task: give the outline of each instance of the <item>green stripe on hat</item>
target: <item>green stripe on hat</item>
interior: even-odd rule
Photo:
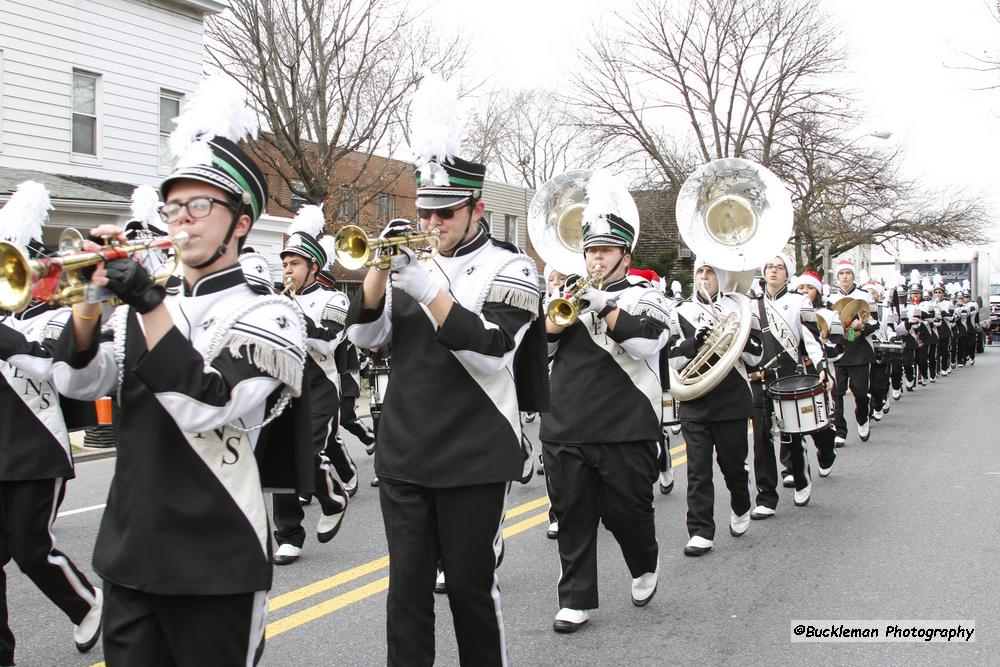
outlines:
[[[462,178],[451,175],[449,175],[449,182],[453,185],[461,185],[469,187],[480,188],[484,185],[482,180],[475,180]]]
[[[217,154],[213,153],[213,164],[221,168],[235,180],[250,196],[251,204],[254,214],[254,220],[260,217],[261,205],[250,185],[238,170],[223,159]]]

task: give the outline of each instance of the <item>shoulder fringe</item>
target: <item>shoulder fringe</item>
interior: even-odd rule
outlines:
[[[486,302],[503,303],[528,311],[534,315],[538,315],[541,298],[537,288],[531,289],[517,285],[518,281],[504,279],[503,273],[513,265],[521,263],[530,268],[528,282],[531,282],[531,277],[537,274],[532,261],[524,254],[513,255],[492,268],[492,276],[490,281],[485,284],[485,288],[477,300],[476,307],[476,312],[480,314]]]
[[[669,324],[669,311],[650,301],[644,300],[639,302],[633,315],[637,317],[649,317],[664,324]]]
[[[294,396],[299,396],[301,392],[303,369],[302,363],[280,349],[267,344],[260,339],[238,334],[232,334],[225,339],[225,347],[234,358],[241,359],[246,355],[250,363],[263,372],[278,380],[290,388]]]
[[[499,285],[495,283],[491,287],[486,298],[485,302],[503,303],[537,314],[540,298],[537,293],[532,293],[526,290],[506,285]]]
[[[346,323],[347,313],[343,310],[334,306],[331,304],[327,304],[324,308],[322,319],[332,321],[343,326]]]

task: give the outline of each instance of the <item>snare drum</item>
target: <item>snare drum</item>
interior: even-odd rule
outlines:
[[[380,416],[388,385],[391,369],[388,360],[377,363],[373,361],[369,368],[370,410],[373,420],[377,420]]]
[[[772,402],[774,419],[779,430],[786,433],[807,434],[822,430],[830,425],[830,401],[823,383],[817,375],[793,375],[770,383],[767,387],[767,392]]]

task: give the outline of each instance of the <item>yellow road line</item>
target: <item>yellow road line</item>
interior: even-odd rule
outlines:
[[[266,628],[266,638],[270,639],[282,633],[314,620],[364,599],[384,591],[388,588],[389,577],[386,576],[298,612],[268,624]]]
[[[307,598],[387,567],[389,562],[389,556],[382,557],[339,573],[325,579],[277,596],[269,600],[269,611],[271,612],[301,600]]]
[[[503,536],[505,539],[511,537],[542,523],[547,523],[548,519],[548,510],[518,522],[510,526],[506,527],[503,531]]]
[[[539,498],[511,508],[507,512],[505,516],[505,520],[521,515],[547,504],[548,500],[547,496],[543,496]]]

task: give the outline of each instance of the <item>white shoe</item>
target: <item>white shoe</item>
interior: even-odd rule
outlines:
[[[653,597],[657,590],[659,566],[658,561],[656,568],[653,572],[648,572],[632,580],[631,589],[631,596],[633,605],[639,607],[645,606]]]
[[[319,542],[326,543],[332,540],[340,529],[346,509],[331,515],[322,515],[317,524],[317,538]]]
[[[794,504],[799,507],[807,505],[811,496],[811,483],[804,488],[805,489],[795,491],[793,498]]]
[[[673,467],[667,470],[659,472],[659,490],[661,494],[665,495],[670,493],[673,489],[675,481]]]
[[[843,437],[839,436],[835,436],[835,438],[834,443],[836,448],[842,447],[846,445],[846,439]]]
[[[775,515],[775,509],[763,505],[759,505],[751,511],[750,518],[753,520],[761,520],[769,518]]]
[[[832,463],[831,466],[826,468],[820,467],[819,468],[819,473],[820,477],[827,477],[831,474],[832,470]]]
[[[346,482],[342,484],[345,492],[349,497],[353,497],[357,493],[359,476],[356,472],[350,482]]]
[[[279,546],[274,555],[274,563],[277,565],[282,565],[289,564],[297,560],[301,553],[301,548],[288,543]]]
[[[681,430],[681,425],[677,424],[678,425],[672,425],[669,427],[672,434],[676,435],[680,434]]]
[[[900,400],[902,393],[901,389],[893,389],[892,392],[892,396],[893,400]]]
[[[590,619],[588,610],[578,610],[566,608],[562,608],[557,614],[553,624],[553,628],[556,632],[563,633],[571,633],[575,632]]]
[[[931,383],[935,383],[936,381],[936,377],[931,377],[930,380]]]
[[[876,422],[882,421],[881,420],[883,416],[883,411],[881,410],[874,410],[871,416]]]
[[[890,411],[890,405],[887,401],[883,406],[882,410],[882,414],[884,415],[888,415]]]
[[[859,436],[862,441],[866,441],[869,439],[870,431],[870,422],[866,422],[863,424],[858,424],[858,432]]]
[[[731,534],[735,537],[741,536],[747,532],[751,521],[751,512],[749,511],[742,515],[736,515],[735,512],[731,512],[730,529]]]
[[[906,383],[906,388],[911,391],[914,389],[916,383],[915,381],[907,380]]]
[[[790,488],[794,486],[794,475],[788,474],[783,476],[782,481],[783,487]]]
[[[684,549],[684,554],[687,556],[691,556],[695,557],[700,556],[707,552],[713,548],[713,541],[696,535],[690,538]]]
[[[74,641],[79,652],[85,653],[95,646],[100,637],[100,633],[102,622],[103,598],[103,593],[101,589],[95,587],[95,602],[82,621],[74,627]]]
[[[443,594],[447,593],[446,577],[444,571],[439,570],[437,573],[434,590],[434,592],[439,594]]]
[[[549,524],[546,535],[550,539],[557,539],[559,529],[558,522],[554,521]]]

